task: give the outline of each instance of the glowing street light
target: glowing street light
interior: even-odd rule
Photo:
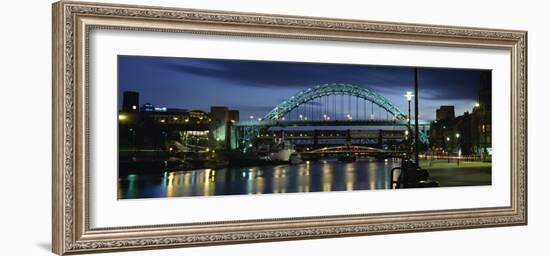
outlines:
[[[251,115],[250,118],[252,121],[254,118],[254,116]]]
[[[404,96],[408,99],[406,100],[410,102],[414,96],[414,95],[411,91],[407,91],[405,95]]]
[[[118,116],[118,120],[121,121],[127,120],[128,118],[128,116],[123,114],[119,114]]]

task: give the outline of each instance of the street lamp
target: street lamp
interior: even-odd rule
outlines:
[[[485,151],[486,150],[482,149],[482,138],[485,138],[485,113],[485,109],[484,107],[481,111],[481,117],[479,117],[479,120],[480,124],[478,124],[477,133],[478,140],[477,151],[479,152],[480,156],[480,160],[483,160],[483,154]],[[480,103],[476,101],[474,109],[475,108],[478,108],[476,109],[480,110]]]
[[[457,148],[457,166],[459,166],[460,154],[461,156],[460,152],[461,152],[459,144],[459,141],[458,141],[460,137],[460,134],[458,133],[455,134],[457,141],[456,140]]]
[[[411,91],[407,91],[405,95],[404,95],[410,103],[411,99],[412,101],[412,97],[414,97],[414,95]]]
[[[450,137],[446,137],[447,144],[446,142],[447,153],[448,163],[450,163],[450,152],[449,147],[450,141]]]
[[[406,98],[408,102],[408,114],[407,118],[408,122],[408,126],[407,129],[411,130],[411,101],[414,96],[414,95],[411,91],[407,91],[405,95],[404,95]],[[412,135],[411,138],[412,140]]]
[[[407,91],[405,95],[404,95],[406,98],[408,102],[408,118],[407,116],[409,126],[410,126],[411,110],[411,101],[414,96],[414,95],[411,91]]]
[[[411,101],[414,96],[414,95],[411,91],[407,91],[405,95],[404,95],[406,98],[408,102],[408,115],[407,120],[408,118],[408,124],[410,128],[411,111]]]

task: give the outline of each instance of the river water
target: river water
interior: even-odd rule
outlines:
[[[359,159],[355,162],[349,163],[341,162],[335,159],[330,159],[300,163],[296,165],[288,165],[266,166],[213,169],[206,169],[172,172],[163,172],[154,175],[132,174],[119,178],[118,199],[149,198],[203,196],[283,193],[343,191],[385,189],[391,188],[390,173],[392,168],[398,166],[399,162],[383,161],[370,161],[366,159]]]

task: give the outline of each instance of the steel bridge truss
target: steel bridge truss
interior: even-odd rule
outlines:
[[[395,116],[392,122],[385,121],[391,125],[400,125],[407,126],[410,132],[414,132],[414,125],[408,126],[407,117],[398,107],[394,105],[387,99],[381,95],[367,88],[352,84],[342,83],[330,83],[315,86],[301,91],[279,104],[261,119],[257,121],[255,120],[239,122],[235,128],[241,130],[241,135],[247,145],[255,140],[260,133],[268,127],[281,126],[285,126],[290,121],[285,121],[283,117],[288,114],[293,110],[308,102],[322,97],[333,96],[350,96],[359,98],[364,100],[369,101]],[[419,131],[419,138],[421,143],[425,144],[429,143],[427,135],[423,131]],[[293,126],[297,125],[301,125],[301,122],[292,123]],[[306,126],[312,122],[303,122]],[[353,121],[350,120],[350,124],[353,125]],[[423,121],[419,121],[421,124]]]
[[[351,84],[341,83],[331,83],[329,84],[324,84],[315,86],[301,91],[279,104],[262,119],[267,120],[279,120],[294,109],[304,104],[317,98],[328,96],[336,96],[340,95],[345,96],[351,96],[363,99],[371,102],[377,105],[393,115],[398,120],[405,120],[407,117],[403,112],[384,97],[373,91],[367,88]]]

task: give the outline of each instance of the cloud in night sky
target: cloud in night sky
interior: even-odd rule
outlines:
[[[182,58],[144,57],[140,56],[119,56],[119,107],[123,91],[139,91],[141,103],[149,102],[156,105],[171,107],[208,110],[211,105],[223,105],[240,110],[242,116],[262,116],[279,103],[301,90],[320,84],[329,83],[349,83],[370,88],[387,98],[401,109],[406,111],[406,102],[403,96],[404,92],[413,90],[414,69],[410,67],[376,66],[362,65],[309,63],[258,61]],[[473,103],[477,100],[481,70],[434,68],[419,68],[419,95],[421,100],[420,115],[425,119],[435,119],[435,110],[441,105],[455,105],[457,114],[471,110]],[[320,104],[314,101],[310,105]]]

